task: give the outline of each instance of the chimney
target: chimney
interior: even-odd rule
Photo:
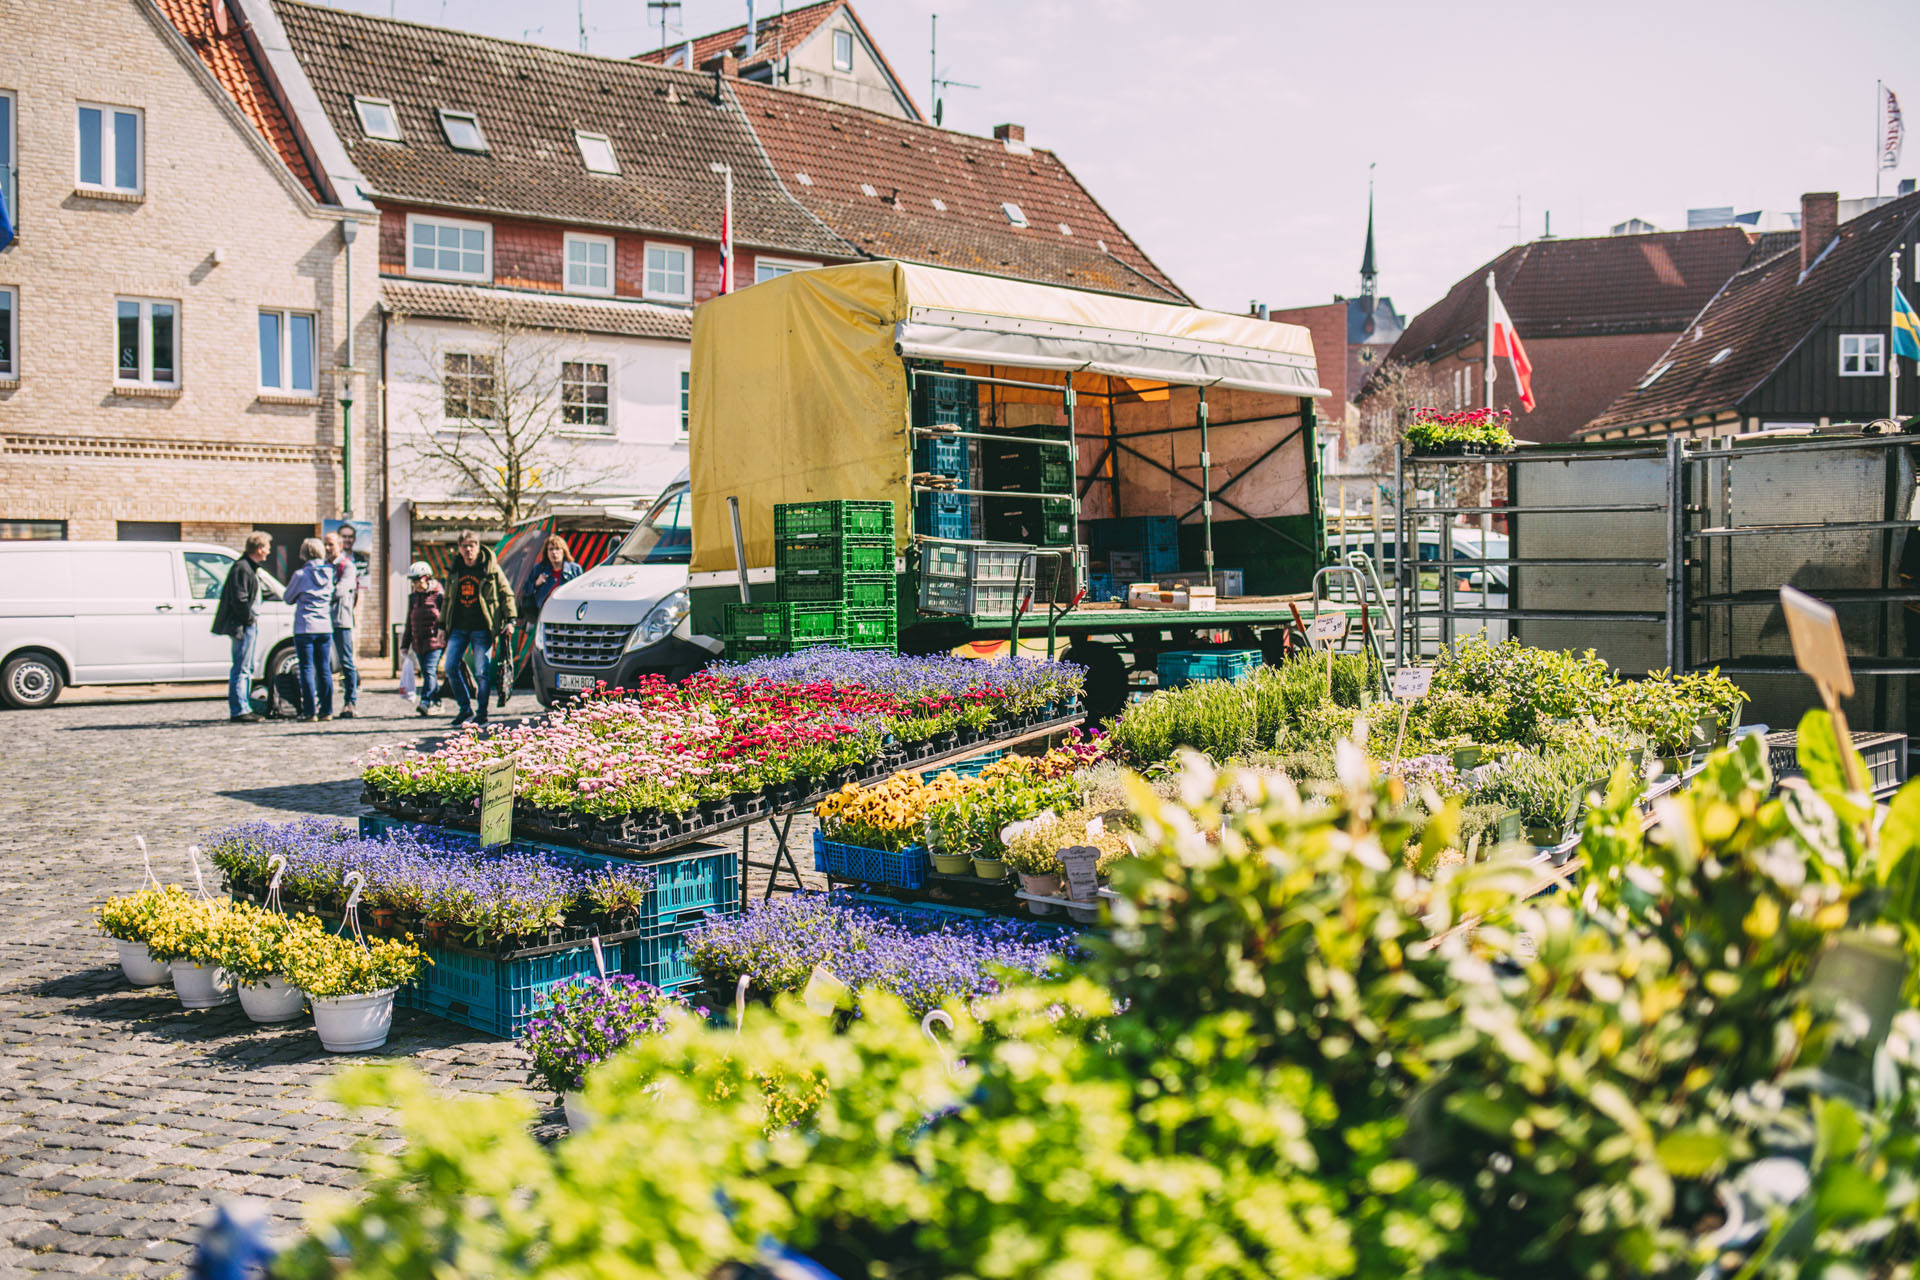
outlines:
[[[1005,142],[1025,143],[1025,132],[1024,125],[1012,123],[995,125],[992,136],[997,140]]]
[[[738,78],[739,70],[738,57],[729,49],[712,57],[700,66],[700,70],[714,72],[725,78]]]
[[[1801,199],[1801,272],[1803,276],[1836,235],[1838,223],[1838,192],[1804,193]]]

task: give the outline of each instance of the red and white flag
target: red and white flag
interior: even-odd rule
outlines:
[[[1489,280],[1489,308],[1491,355],[1494,359],[1505,358],[1509,360],[1519,390],[1520,402],[1524,411],[1531,412],[1536,404],[1531,388],[1532,365],[1507,310],[1492,287],[1490,275]]]
[[[722,263],[722,274],[720,288],[720,294],[728,294],[734,291],[734,265],[733,236],[731,224],[731,195],[730,182],[722,218],[720,251]]]

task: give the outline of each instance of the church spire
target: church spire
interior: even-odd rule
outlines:
[[[1365,246],[1360,271],[1362,296],[1370,302],[1377,296],[1377,267],[1375,254],[1372,164],[1369,168],[1369,211]]]

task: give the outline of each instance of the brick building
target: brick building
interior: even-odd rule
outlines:
[[[847,0],[823,1],[752,18],[750,22],[636,55],[641,61],[696,70],[730,58],[726,74],[915,121],[924,120],[921,111]]]
[[[1380,393],[1397,372],[1442,408],[1471,408],[1485,403],[1482,378],[1487,324],[1486,278],[1489,272],[1533,363],[1534,412],[1522,412],[1510,373],[1501,367],[1494,389],[1494,406],[1512,410],[1514,434],[1525,440],[1548,443],[1569,440],[1636,381],[1746,259],[1755,237],[1736,226],[1691,231],[1572,239],[1545,239],[1517,245],[1463,277],[1442,300],[1414,317],[1379,366],[1389,377],[1376,376],[1358,393],[1361,412],[1371,418],[1400,410]]]
[[[1891,259],[1898,259],[1906,298],[1920,297],[1920,194],[1898,197],[1841,222],[1838,196],[1829,192],[1803,195],[1799,230],[1760,236],[1744,266],[1582,433],[1589,440],[1671,434],[1708,436],[1784,427],[1825,427],[1834,422],[1867,422],[1887,415],[1894,376],[1903,418],[1920,410],[1920,370],[1911,359],[1890,370]]]
[[[377,398],[356,387],[351,452],[346,451],[335,371],[353,362],[367,364],[379,341],[373,210],[352,187],[350,169],[290,108],[303,89],[296,66],[277,54],[271,14],[243,0],[99,0],[79,22],[71,6],[27,0],[8,10],[6,68],[0,71],[0,126],[14,167],[3,187],[19,236],[0,253],[0,330],[0,535],[86,539],[196,539],[238,547],[250,528],[273,531],[280,551],[346,510],[348,477],[358,511],[377,505],[384,445]],[[362,597],[362,637],[377,637],[383,620],[376,592]]]

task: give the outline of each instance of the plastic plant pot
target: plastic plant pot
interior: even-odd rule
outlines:
[[[587,1107],[582,1091],[568,1090],[562,1094],[562,1106],[570,1132],[577,1134],[586,1131],[596,1120],[595,1114]]]
[[[204,964],[191,960],[175,959],[170,966],[176,994],[184,1008],[194,1010],[217,1007],[234,999],[233,985],[225,970],[213,965]]]
[[[975,874],[981,879],[994,880],[1004,879],[1007,873],[1006,865],[1003,859],[980,857],[976,856],[970,860]]]
[[[129,983],[137,987],[150,987],[169,982],[171,978],[169,965],[152,959],[144,942],[134,942],[118,939],[113,939],[122,972]]]
[[[380,1048],[388,1039],[393,1017],[395,987],[378,992],[328,997],[308,996],[314,1015],[315,1026],[325,1050],[336,1053],[360,1052]]]
[[[934,870],[940,874],[951,875],[961,875],[968,874],[974,863],[970,855],[935,852],[931,856]]]
[[[306,996],[300,989],[292,986],[280,975],[271,975],[260,983],[238,985],[239,1002],[247,1015],[254,1023],[269,1024],[288,1022],[299,1018],[304,1011]]]
[[[1060,897],[1063,893],[1061,878],[1058,873],[1040,875],[1021,874],[1020,881],[1023,892],[1042,897]],[[1037,902],[1027,902],[1029,913],[1035,916],[1052,915],[1055,909],[1052,904]]]

